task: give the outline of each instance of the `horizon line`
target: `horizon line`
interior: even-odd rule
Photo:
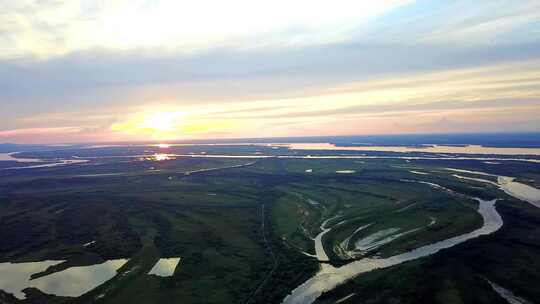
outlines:
[[[35,146],[74,145],[103,144],[124,144],[165,143],[187,143],[226,142],[252,140],[292,139],[328,138],[366,137],[374,137],[427,136],[443,136],[460,135],[464,136],[483,135],[540,135],[540,131],[498,131],[494,132],[454,132],[442,133],[438,132],[432,133],[409,133],[387,134],[363,134],[341,135],[321,135],[299,136],[280,136],[258,137],[242,137],[220,138],[198,139],[185,139],[151,140],[134,140],[112,141],[63,142],[47,143],[27,143],[5,142],[0,142],[0,145],[20,145]]]

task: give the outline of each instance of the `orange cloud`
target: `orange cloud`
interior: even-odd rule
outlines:
[[[78,127],[54,127],[52,128],[26,128],[0,131],[0,137],[14,137],[18,136],[39,135],[52,135],[63,134],[78,133],[82,131],[82,129]]]

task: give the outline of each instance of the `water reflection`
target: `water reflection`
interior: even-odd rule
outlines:
[[[524,201],[528,202],[536,207],[540,208],[540,189],[535,188],[531,186],[521,183],[515,182],[513,178],[503,177],[499,177],[498,180],[499,185],[502,190],[509,195]]]
[[[163,161],[172,160],[176,159],[175,155],[162,153],[155,153],[157,154],[150,155],[146,155],[140,158],[141,160],[152,161]]]
[[[511,196],[520,200],[528,202],[536,207],[540,208],[540,189],[518,182],[516,182],[514,177],[502,176],[497,175],[478,171],[472,171],[461,169],[449,168],[445,168],[446,170],[463,173],[485,176],[497,177],[497,182],[492,181],[480,178],[476,178],[464,176],[453,174],[453,176],[457,178],[476,181],[486,183],[498,187],[506,193]]]
[[[100,264],[88,266],[72,267],[65,270],[32,280],[30,283],[32,287],[35,287],[45,293],[68,297],[78,297],[104,283],[112,278],[117,274],[117,270],[123,266],[127,261],[127,259],[119,259],[115,260],[110,260]]]
[[[517,296],[511,291],[491,281],[486,279],[493,289],[496,292],[509,303],[512,304],[532,304],[532,303],[522,298]]]
[[[80,159],[75,160],[71,159],[67,159],[69,160],[54,160],[58,162],[36,165],[26,166],[16,167],[12,167],[4,168],[4,170],[8,170],[27,169],[48,168],[49,168],[68,165],[79,164],[88,162],[88,160]]]
[[[26,295],[21,291],[30,287],[36,288],[45,293],[59,296],[70,297],[79,297],[109,280],[117,274],[117,270],[123,266],[127,261],[127,259],[119,259],[115,260],[110,260],[100,264],[88,266],[73,267],[32,280],[30,280],[30,275],[44,271],[50,266],[58,264],[64,261],[47,261],[27,263],[0,263],[0,289],[13,294],[20,299],[24,299]]]
[[[25,162],[41,162],[43,161],[39,159],[25,158],[18,158],[13,156],[20,152],[14,152],[10,153],[0,153],[0,161],[6,161]]]
[[[32,274],[44,271],[49,267],[64,262],[62,261],[42,261],[40,262],[16,263],[0,263],[0,289],[12,294],[19,299],[25,299],[25,294],[21,291],[31,285],[30,278]]]
[[[342,174],[352,174],[356,172],[355,170],[338,170],[334,172],[337,172],[335,173]]]
[[[411,147],[407,146],[336,146],[335,144],[327,143],[291,143],[289,144],[269,144],[269,146],[284,147],[295,150],[323,150],[346,151],[371,151],[394,152],[410,153],[411,152],[445,153],[472,154],[487,154],[510,155],[540,155],[540,148],[517,148],[495,147],[486,147],[479,145],[450,146],[440,145],[424,145]]]
[[[360,274],[371,271],[376,269],[385,268],[433,254],[443,249],[452,247],[458,244],[482,235],[486,235],[497,231],[503,224],[502,219],[495,208],[495,204],[496,200],[487,201],[475,198],[479,202],[478,211],[483,218],[483,226],[471,232],[467,233],[441,241],[428,245],[417,248],[407,252],[383,259],[365,258],[345,265],[340,267],[335,267],[325,264],[318,273],[297,288],[283,300],[283,304],[309,304],[314,302],[322,293],[330,290],[352,278]]]
[[[181,258],[161,258],[153,267],[148,274],[150,275],[154,275],[162,277],[168,277],[173,275],[178,263],[179,263],[180,259]]]
[[[66,165],[77,164],[88,162],[88,160],[82,159],[55,159],[51,160],[30,158],[21,158],[15,157],[19,152],[13,152],[9,153],[0,153],[0,161],[12,161],[20,163],[43,163],[41,164],[25,166],[20,166],[3,168],[2,170],[22,169],[26,169],[45,168],[54,167]]]

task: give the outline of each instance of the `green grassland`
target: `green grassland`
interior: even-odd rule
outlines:
[[[538,166],[529,165],[527,169],[522,171],[511,166],[503,166],[498,170],[480,163],[466,163],[453,161],[447,165],[432,161],[419,161],[416,165],[420,171],[436,173],[431,176],[422,176],[422,180],[436,182],[456,191],[485,199],[502,198],[497,204],[497,208],[504,221],[504,226],[496,233],[470,241],[417,261],[408,262],[397,266],[364,274],[323,295],[316,303],[334,303],[342,299],[341,303],[508,303],[494,292],[487,279],[491,280],[511,290],[516,294],[534,303],[539,301],[540,294],[531,282],[538,282],[540,266],[538,259],[540,255],[540,210],[524,202],[509,197],[493,186],[478,182],[458,180],[441,168],[448,167],[482,171],[497,174],[515,176],[520,180],[534,176],[533,172],[538,172]],[[449,221],[453,228],[443,230],[445,234],[458,233],[459,222],[454,219]],[[383,252],[397,246],[406,245],[409,240],[405,239],[396,244],[391,244],[382,249]],[[423,236],[414,235],[415,248],[419,245]],[[460,222],[464,221],[462,212],[457,212]],[[445,201],[445,207],[452,201]],[[467,207],[467,202],[461,202]],[[413,208],[406,211],[413,212]]]
[[[484,276],[537,302],[540,296],[527,280],[538,281],[540,272],[540,212],[524,203],[510,198],[494,187],[457,179],[441,168],[448,167],[485,171],[537,181],[538,168],[495,169],[479,162],[461,161],[444,162],[430,161],[328,159],[259,159],[252,165],[253,159],[179,158],[161,162],[117,157],[96,159],[88,164],[28,170],[0,170],[0,261],[36,261],[50,259],[66,259],[66,264],[47,270],[47,274],[74,265],[88,265],[113,258],[130,258],[115,278],[77,299],[48,296],[36,290],[28,290],[28,303],[279,303],[289,292],[317,271],[318,261],[303,253],[314,254],[313,239],[324,220],[334,217],[328,224],[335,228],[322,239],[332,264],[339,265],[349,261],[338,253],[335,248],[350,235],[350,244],[382,230],[398,227],[401,231],[416,230],[365,254],[388,256],[473,230],[481,225],[475,201],[416,181],[432,182],[466,195],[486,198],[502,197],[497,207],[503,216],[506,225],[495,234],[469,242],[427,258],[363,275],[323,296],[319,303],[332,303],[350,294],[356,294],[344,303],[502,303],[485,280]],[[146,274],[161,257],[182,257],[173,277],[163,278]],[[18,302],[1,292],[0,301]],[[186,172],[210,168],[217,170],[185,174]],[[245,152],[256,153],[260,147],[247,147]],[[429,175],[413,174],[410,170],[426,171]],[[353,234],[357,228],[367,224],[371,226]],[[342,170],[355,170],[350,174],[335,173]],[[467,288],[475,288],[475,294],[467,293]],[[219,148],[207,147],[196,153]],[[244,167],[226,168],[243,164],[250,164]],[[82,245],[95,240],[91,247]]]

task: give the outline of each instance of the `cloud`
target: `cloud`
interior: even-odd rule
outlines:
[[[364,81],[342,82],[338,86],[322,88],[290,98],[273,98],[256,100],[200,103],[145,105],[96,107],[93,111],[74,112],[64,111],[41,115],[34,115],[23,118],[25,124],[38,127],[43,125],[70,126],[74,124],[100,130],[101,140],[121,137],[135,140],[188,138],[213,134],[226,134],[230,137],[287,135],[287,129],[291,132],[301,132],[305,135],[317,135],[317,130],[328,130],[337,134],[354,134],[353,129],[363,132],[377,133],[394,130],[396,125],[408,132],[450,131],[448,122],[465,113],[489,113],[500,121],[505,120],[499,113],[505,113],[511,117],[516,113],[524,111],[528,114],[515,119],[516,125],[508,124],[507,130],[523,130],[523,126],[527,126],[532,130],[538,117],[530,113],[540,114],[540,84],[539,61],[532,61],[480,67],[416,73],[391,77],[380,77]],[[464,115],[471,121],[462,120],[458,125],[466,130],[474,127],[476,131],[486,129],[487,123],[477,124],[476,117]],[[89,132],[81,132],[80,137],[87,137]]]
[[[48,1],[4,0],[0,21],[6,28],[0,32],[0,42],[10,42],[0,53],[0,57],[27,56],[50,57],[93,48],[100,48],[120,50],[135,49],[158,49],[168,51],[190,52],[219,45],[236,48],[249,48],[272,45],[288,44],[292,45],[322,43],[344,39],[348,29],[410,2],[410,0],[388,0],[368,1],[338,0],[334,2],[301,0],[294,1],[278,0],[270,2],[242,0],[219,2],[209,0],[189,1],[128,1],[124,0],[102,1]]]
[[[57,134],[76,133],[81,131],[81,128],[77,127],[61,127],[57,128],[29,128],[19,129],[0,131],[0,137],[11,137],[15,136],[34,135],[42,135]]]
[[[506,123],[509,129],[535,128],[533,115],[514,117],[514,113],[540,113],[535,105],[540,98],[540,25],[536,22],[540,17],[538,1],[439,1],[351,1],[335,2],[309,1],[263,3],[239,0],[213,4],[210,11],[206,1],[194,3],[140,1],[44,1],[8,0],[0,14],[0,43],[5,46],[0,53],[0,130],[66,128],[76,125],[83,129],[77,135],[88,140],[96,138],[116,139],[149,135],[138,127],[137,117],[149,112],[177,112],[190,119],[191,124],[178,124],[179,136],[198,133],[256,136],[308,134],[325,131],[336,134],[387,132],[398,125],[412,132],[415,126],[420,130],[428,131],[464,127],[490,129],[487,122],[479,124],[464,119],[454,123],[460,112],[482,113],[502,121],[508,121],[501,113],[510,113],[516,124]],[[75,140],[75,133],[60,133],[56,139]],[[110,129],[115,126],[129,126],[130,133]]]
[[[24,143],[57,142],[63,141],[66,137],[75,136],[79,136],[83,130],[79,127],[61,127],[55,128],[45,127],[43,128],[25,128],[8,130],[0,131],[0,141],[7,142],[15,142]]]
[[[516,45],[511,47],[481,47],[474,49],[447,48],[391,45],[367,46],[357,44],[310,47],[286,51],[280,50],[259,50],[243,51],[219,50],[192,56],[156,56],[141,54],[137,52],[97,52],[81,53],[35,63],[0,62],[0,96],[7,106],[0,110],[15,112],[28,111],[41,112],[61,104],[64,109],[73,110],[98,106],[118,106],[127,101],[131,104],[158,103],[172,102],[178,104],[215,103],[259,99],[267,99],[320,94],[320,91],[346,83],[384,77],[470,67],[498,65],[516,61],[526,61],[537,58],[540,53],[540,45]]]

